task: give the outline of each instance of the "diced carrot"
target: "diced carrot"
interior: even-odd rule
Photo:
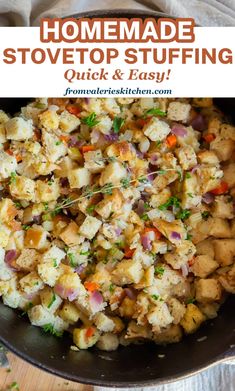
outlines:
[[[213,133],[208,133],[204,135],[203,134],[203,138],[207,143],[211,143],[216,137]]]
[[[193,257],[188,261],[188,265],[191,267],[194,263],[195,261],[195,257]]]
[[[227,183],[225,181],[221,181],[220,185],[216,188],[210,191],[212,194],[217,195],[221,195],[227,192],[229,188]]]
[[[133,255],[135,251],[135,249],[131,249],[128,247],[127,249],[126,247],[124,254],[125,254],[125,258],[131,258]]]
[[[60,141],[61,141],[65,143],[68,143],[70,137],[66,135],[62,135],[59,137]]]
[[[142,128],[151,120],[152,116],[150,116],[146,118],[141,118],[137,119],[136,123],[138,127]]]
[[[100,289],[100,285],[98,283],[89,281],[85,281],[84,285],[86,289],[90,292],[92,292],[96,290],[99,290]]]
[[[74,115],[77,116],[80,114],[81,110],[77,105],[74,105],[70,104],[66,106],[66,108],[69,113]]]
[[[23,161],[22,160],[22,156],[20,154],[16,154],[15,157],[17,162]]]
[[[80,148],[81,152],[84,153],[91,151],[94,151],[95,150],[95,146],[93,145],[85,145],[81,147]]]
[[[172,135],[169,135],[166,139],[167,146],[170,148],[172,148],[176,146],[177,140],[176,136],[174,134],[170,134]]]
[[[143,231],[143,235],[144,234],[148,232],[154,232],[155,236],[155,237],[158,241],[160,239],[162,235],[160,231],[155,227],[145,227]]]
[[[93,327],[89,327],[86,332],[86,338],[88,338],[93,336],[95,332],[95,329]]]
[[[8,155],[13,156],[13,151],[10,149],[8,149],[5,151]]]
[[[14,153],[11,149],[7,149],[5,152],[11,156],[15,156],[15,157],[17,161],[18,162],[22,161],[22,156],[19,154],[14,155]]]

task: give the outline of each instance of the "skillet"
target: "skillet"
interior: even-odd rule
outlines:
[[[40,368],[55,375],[80,383],[111,387],[134,387],[155,386],[172,382],[195,374],[211,366],[230,359],[235,359],[235,318],[234,314],[235,296],[230,296],[222,307],[217,318],[207,322],[193,335],[184,337],[183,341],[176,344],[164,346],[157,346],[152,344],[136,345],[121,347],[116,352],[103,352],[94,348],[88,351],[75,352],[70,349],[73,340],[67,335],[60,339],[43,333],[39,328],[32,326],[26,318],[21,316],[17,311],[7,307],[0,302],[0,341],[10,350],[23,359]],[[75,15],[75,17],[134,17],[139,16],[143,18],[147,16],[157,17],[166,15],[144,11],[138,11],[116,10],[117,11],[97,11]],[[0,98],[0,108],[12,114],[20,109],[30,99],[20,98]],[[216,100],[217,106],[235,121],[235,98],[220,98]]]

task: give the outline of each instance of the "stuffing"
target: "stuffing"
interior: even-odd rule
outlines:
[[[22,278],[19,281],[20,288],[27,294],[33,294],[37,292],[43,288],[44,287],[44,283],[43,282],[37,273],[33,271],[26,275]]]
[[[205,303],[212,302],[220,300],[222,292],[220,283],[215,279],[211,278],[207,278],[209,279],[199,279],[199,280],[195,282],[196,294],[196,300],[199,302]]]
[[[78,189],[89,185],[91,181],[91,175],[90,171],[86,168],[85,167],[83,168],[76,168],[69,171],[68,176],[69,183],[71,188],[74,189]]]
[[[79,233],[86,238],[90,240],[94,237],[100,228],[102,224],[102,222],[98,219],[94,217],[88,215],[82,224],[79,229]]]
[[[61,261],[65,258],[66,254],[65,252],[55,245],[52,245],[49,249],[42,254],[41,258],[41,262],[44,263],[53,263],[53,266],[56,262],[56,267],[58,267],[59,266]]]
[[[212,213],[213,217],[219,218],[222,219],[230,219],[234,218],[234,210],[233,203],[230,197],[228,196],[222,196],[224,195],[215,197],[214,203],[212,209]]]
[[[224,173],[223,179],[228,185],[229,188],[233,188],[235,185],[235,163],[232,162],[223,167],[223,175]]]
[[[48,131],[54,131],[58,129],[59,127],[59,115],[55,112],[57,111],[47,110],[38,115],[39,121],[39,127]]]
[[[122,164],[118,162],[111,162],[105,167],[100,176],[100,178],[99,182],[100,186],[109,185],[107,184],[112,183],[114,185],[119,184],[122,179],[126,177],[127,173],[126,170]]]
[[[94,128],[95,130],[100,132],[104,134],[104,135],[108,135],[110,133],[112,126],[112,121],[108,115],[102,115],[97,118],[98,123],[94,126]]]
[[[79,227],[76,223],[72,221],[66,227],[60,234],[59,236],[62,241],[68,246],[73,246],[81,244],[84,240],[84,238],[79,235]]]
[[[217,262],[209,255],[203,254],[205,255],[197,255],[194,259],[193,264],[191,267],[191,269],[195,276],[203,278],[205,278],[216,270],[219,266],[218,262]]]
[[[11,181],[9,188],[12,196],[20,200],[30,201],[34,201],[35,199],[35,183],[33,180],[23,176],[20,176],[16,175]]]
[[[213,240],[213,244],[215,255],[215,260],[222,266],[227,266],[232,264],[233,263],[233,259],[235,255],[235,239],[216,239],[218,240]]]
[[[233,266],[229,267],[229,269],[225,272],[221,273],[219,277],[219,281],[222,286],[225,290],[226,291],[230,293],[235,293],[235,267],[233,263]]]
[[[101,172],[104,168],[105,166],[105,162],[103,158],[102,152],[99,148],[98,150],[86,152],[83,156],[84,156],[85,163],[84,161],[84,167],[89,170],[89,172],[93,173],[97,173]]]
[[[181,166],[184,170],[188,170],[194,167],[197,163],[197,157],[194,150],[192,146],[187,145],[187,146],[182,147],[175,150],[176,155],[178,158]]]
[[[132,339],[139,340],[148,339],[152,337],[152,333],[150,329],[146,327],[135,324],[137,323],[133,320],[129,322],[126,332],[125,339],[127,340]]]
[[[44,249],[46,248],[48,243],[47,240],[48,232],[44,230],[42,226],[34,224],[28,229],[27,229],[24,241],[24,244],[26,248],[30,248],[38,250]]]
[[[54,315],[47,309],[42,305],[37,305],[33,307],[28,311],[28,313],[29,319],[32,324],[32,325],[42,327],[48,324],[53,324],[54,322]]]
[[[15,157],[10,155],[5,152],[1,150],[0,151],[0,180],[3,180],[10,177],[12,172],[14,174],[17,168],[17,162]]]
[[[181,303],[178,299],[171,297],[167,302],[168,307],[171,315],[174,319],[173,322],[173,324],[179,324],[184,315],[186,311],[186,309],[185,305]]]
[[[200,242],[196,245],[197,253],[199,255],[207,255],[213,259],[214,259],[215,254],[214,250],[213,241],[211,239],[207,239]]]
[[[43,282],[47,285],[51,287],[54,287],[56,283],[56,282],[63,272],[63,270],[54,266],[49,263],[40,263],[42,264],[38,264],[37,269],[38,274]]]
[[[169,309],[166,303],[159,301],[158,301],[157,305],[151,307],[146,317],[154,332],[157,332],[166,327],[173,322],[174,318],[173,317],[170,313]]]
[[[95,327],[87,327],[89,328],[83,327],[85,328],[75,328],[73,331],[73,341],[76,346],[80,349],[87,349],[92,346],[96,344],[98,340],[100,335],[98,331]]]
[[[66,155],[67,149],[62,141],[57,137],[56,137],[52,134],[44,130],[42,130],[42,143],[45,150],[45,153],[48,157],[50,161],[54,163],[59,159],[65,155]]]
[[[5,125],[8,121],[9,120],[9,116],[2,110],[0,110],[0,143],[5,143],[6,141],[6,134]]]
[[[98,348],[98,349],[106,351],[113,351],[117,349],[119,344],[119,340],[117,336],[114,334],[110,333],[106,333],[99,337],[99,338],[96,344],[96,345]]]
[[[122,302],[120,306],[119,307],[119,312],[121,317],[126,318],[132,318],[135,312],[135,300],[131,299],[127,297],[125,297]]]
[[[70,324],[74,324],[77,323],[80,317],[80,313],[76,306],[72,303],[66,302],[63,306],[61,310],[59,312],[59,316],[66,322]]]
[[[20,269],[21,270],[26,272],[30,272],[34,271],[40,258],[40,255],[36,250],[32,249],[22,249],[22,251],[18,258],[16,260],[16,264]]]
[[[80,119],[76,116],[72,114],[71,114],[66,110],[65,110],[60,114],[59,119],[59,127],[62,131],[66,133],[70,133],[77,129],[80,124]]]
[[[57,295],[54,292],[51,288],[47,287],[44,288],[44,289],[40,291],[40,297],[42,306],[43,306],[48,310],[53,313],[55,313],[58,309],[60,306],[62,302],[62,299]]]
[[[94,322],[98,330],[102,332],[108,333],[113,331],[115,327],[115,323],[114,322],[111,318],[106,315],[102,313],[97,313],[94,318]]]
[[[217,217],[212,219],[212,223],[210,231],[210,235],[216,238],[227,238],[231,237],[231,231],[230,226],[228,221]]]
[[[167,118],[173,121],[179,121],[185,123],[188,121],[191,108],[190,104],[178,102],[171,102],[168,107],[167,114]]]
[[[225,139],[218,137],[216,137],[216,139],[210,143],[210,148],[215,152],[218,157],[220,161],[226,161],[230,159],[235,149],[235,141],[234,141],[230,139]]]
[[[112,281],[116,284],[121,286],[124,285],[134,283],[139,283],[144,274],[142,267],[140,262],[129,259],[125,259],[123,260],[117,264],[117,266],[112,273]]]
[[[184,330],[186,334],[190,334],[195,332],[205,320],[206,319],[204,315],[196,305],[192,304],[188,304],[183,318],[182,318],[180,323]]]
[[[32,121],[30,120],[26,120],[21,117],[14,117],[7,121],[5,125],[7,139],[12,140],[25,140],[31,138],[33,135],[33,128]]]
[[[145,125],[143,129],[143,133],[152,141],[161,141],[165,139],[170,132],[171,130],[168,124],[165,122],[155,117],[152,117],[150,121]]]
[[[53,180],[49,180],[48,182],[45,182],[41,180],[37,180],[36,183],[36,189],[35,187],[36,195],[36,202],[49,202],[57,200],[57,199],[60,195],[60,189],[59,182],[58,178]]]
[[[183,334],[181,326],[177,324],[174,324],[159,332],[153,333],[153,337],[152,338],[154,342],[158,345],[164,345],[170,343],[175,343],[180,342],[183,336]]]

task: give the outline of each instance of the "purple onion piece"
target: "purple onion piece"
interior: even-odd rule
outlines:
[[[106,134],[104,135],[104,139],[109,142],[115,142],[119,139],[119,135],[115,133],[109,133],[111,134]]]
[[[145,251],[146,250],[151,251],[152,247],[151,240],[149,236],[150,235],[145,234],[141,236],[141,243]]]
[[[6,251],[4,260],[6,264],[7,262],[8,266],[12,261],[16,259],[17,255],[17,251],[14,249]]]
[[[33,216],[33,222],[37,224],[40,224],[41,222],[41,215],[36,215],[38,216]]]
[[[202,201],[205,203],[209,205],[210,204],[214,202],[215,196],[211,193],[207,192],[209,193],[205,193],[202,197]]]
[[[136,295],[134,291],[132,290],[134,289],[128,288],[124,288],[125,293],[126,295],[129,299],[134,300],[136,299]]]
[[[115,232],[117,236],[121,236],[120,235],[122,231],[123,230],[119,227],[117,227],[116,229],[115,227]]]
[[[95,313],[100,311],[102,309],[103,301],[103,297],[101,293],[98,291],[96,290],[91,293],[89,300],[92,311],[93,312]]]
[[[137,210],[136,208],[136,213],[140,216],[142,216],[144,214],[145,208],[144,206],[145,204],[144,200],[140,199],[138,203]]]
[[[192,173],[195,173],[201,166],[202,165],[198,164],[194,166],[191,170]]]
[[[91,98],[87,97],[85,98],[84,99],[85,103],[88,104],[90,103],[90,99]]]
[[[194,129],[200,131],[204,131],[207,127],[206,121],[204,117],[200,114],[199,114],[194,118],[193,118],[190,124]]]
[[[73,135],[71,136],[70,137],[70,138],[68,142],[68,147],[76,147],[78,148],[85,144],[85,141],[83,140],[79,140],[77,136]]]
[[[156,154],[152,154],[150,157],[150,161],[151,165],[155,166],[159,163],[157,163],[158,159],[158,155]]]
[[[74,301],[77,297],[79,293],[79,290],[78,289],[74,290],[72,288],[70,293],[69,291],[67,298],[68,296],[68,300],[71,302]]]
[[[175,126],[174,124],[171,130],[171,134],[172,133],[177,136],[180,137],[185,137],[187,134],[187,129],[182,125],[176,124]]]
[[[60,185],[63,187],[69,187],[69,183],[68,178],[64,177],[60,178]]]
[[[171,239],[177,240],[181,240],[181,234],[175,231],[172,231],[170,235]]]
[[[186,278],[189,272],[189,268],[188,264],[183,264],[181,267],[182,276],[185,278],[185,276]]]
[[[85,268],[84,264],[82,264],[80,265],[74,269],[75,272],[80,275],[81,273],[82,275],[82,271],[83,272]]]
[[[143,159],[144,155],[143,153],[138,150],[136,150],[137,157]]]

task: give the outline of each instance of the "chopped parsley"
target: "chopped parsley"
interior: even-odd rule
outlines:
[[[183,176],[182,171],[178,170],[177,171],[177,172],[180,182],[183,180]]]
[[[158,175],[164,175],[168,172],[165,170],[159,170],[158,173]]]
[[[182,209],[182,210],[178,212],[176,216],[178,220],[179,219],[184,220],[188,218],[191,214],[191,212],[190,211],[186,209]]]
[[[95,205],[91,205],[86,208],[86,212],[89,214],[93,214],[94,211],[96,206]]]
[[[193,198],[194,197],[192,193],[187,193],[187,195],[191,198]]]
[[[211,215],[209,211],[205,211],[201,213],[203,219],[206,220],[211,216]]]
[[[188,233],[187,232],[186,239],[187,240],[191,240],[192,239],[192,235]]]
[[[86,256],[90,255],[90,251],[80,251],[80,255],[88,255]]]
[[[157,275],[163,276],[163,275],[165,271],[164,267],[160,266],[156,267],[155,266],[155,270],[154,268],[156,274],[159,274]]]
[[[57,146],[58,146],[63,142],[61,141],[56,141],[55,144]]]
[[[150,296],[155,300],[163,301],[163,299],[158,295],[154,294]]]
[[[22,229],[26,231],[31,228],[31,226],[26,224],[24,224],[23,226],[22,224]]]
[[[17,209],[20,209],[22,206],[20,202],[18,201],[14,201],[14,203]]]
[[[144,214],[139,218],[142,218],[140,219],[144,221],[148,221],[151,219],[149,217],[146,213]]]
[[[93,127],[99,123],[101,121],[97,120],[97,116],[96,113],[92,112],[94,113],[92,113],[88,116],[81,119],[81,122],[89,127]]]
[[[114,133],[119,133],[120,129],[124,124],[125,120],[123,118],[119,117],[115,117],[113,121],[113,125]]]
[[[67,253],[67,254],[69,261],[71,267],[76,267],[77,265],[76,261],[75,260],[75,255],[72,253]]]
[[[141,183],[148,183],[149,182],[147,177],[146,176],[142,176],[138,178],[138,181]]]
[[[49,209],[48,202],[44,202],[43,204],[44,206],[44,210],[47,211]]]
[[[50,186],[53,184],[53,180],[50,180],[46,183]]]
[[[113,293],[115,288],[114,284],[110,284],[109,289],[110,292]]]
[[[19,386],[17,382],[14,381],[10,386],[9,385],[10,390],[19,390]]]
[[[128,178],[122,178],[120,182],[121,182],[123,188],[126,189],[130,186],[130,179]]]
[[[191,174],[188,172],[186,172],[185,177],[187,179],[191,178]]]
[[[112,183],[108,183],[106,184],[105,184],[101,190],[101,193],[104,194],[112,195],[112,190],[114,186]]]
[[[53,267],[57,267],[57,261],[54,257],[53,262]]]
[[[11,172],[10,177],[10,184],[12,184],[16,182],[16,178],[17,176],[16,172]]]
[[[48,333],[54,336],[58,337],[62,337],[63,333],[64,332],[60,332],[56,330],[55,330],[54,326],[50,323],[43,326],[43,331],[46,333]]]
[[[157,140],[156,143],[156,147],[159,148],[161,146],[162,142],[161,140]]]
[[[195,298],[191,298],[187,300],[186,303],[187,304],[192,304],[197,300]]]
[[[179,198],[175,196],[171,196],[166,203],[163,204],[158,207],[159,208],[157,209],[164,210],[168,209],[168,207],[173,206],[179,208],[180,206],[180,202]]]
[[[48,306],[46,307],[50,309],[53,304],[56,300],[56,296],[54,292],[53,293],[51,300],[48,305]]]
[[[146,117],[151,115],[156,116],[166,116],[166,113],[161,110],[158,108],[154,108],[150,109],[146,111],[145,110],[144,117]]]

